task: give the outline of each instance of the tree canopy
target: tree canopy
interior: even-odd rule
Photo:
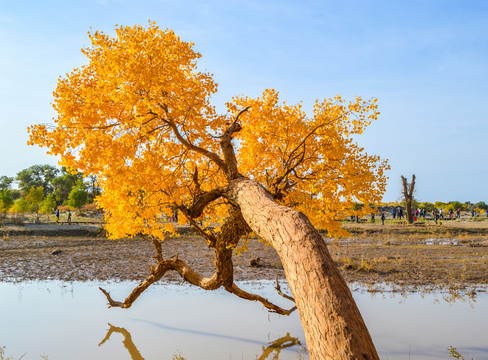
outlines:
[[[0,176],[0,190],[6,190],[10,189],[15,179],[11,177],[4,176]]]
[[[193,44],[183,41],[170,30],[162,30],[153,23],[148,26],[118,27],[114,38],[97,31],[89,33],[92,45],[82,50],[90,63],[74,70],[64,78],[60,78],[54,96],[55,126],[35,125],[30,128],[30,143],[49,147],[51,154],[60,155],[64,166],[98,176],[98,182],[104,191],[98,201],[107,211],[107,227],[113,238],[141,233],[164,237],[163,231],[172,229],[158,220],[162,214],[170,215],[173,204],[190,208],[203,193],[217,191],[237,173],[260,182],[280,202],[304,212],[316,226],[327,230],[332,234],[342,232],[336,220],[357,212],[353,209],[355,201],[374,203],[379,201],[386,184],[385,171],[389,166],[377,156],[368,155],[352,138],[378,117],[376,99],[365,101],[360,98],[347,102],[340,97],[316,101],[312,114],[308,117],[301,104],[290,105],[280,101],[278,92],[269,88],[258,99],[239,96],[227,104],[228,114],[217,114],[209,99],[218,90],[211,74],[199,71],[196,62],[202,56],[193,50]],[[229,134],[234,138],[235,163],[230,166],[220,142]],[[207,220],[217,220],[226,216],[226,208],[218,204],[204,209]],[[248,110],[235,121],[242,108]]]

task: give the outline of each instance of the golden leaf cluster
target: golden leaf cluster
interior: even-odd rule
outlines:
[[[60,157],[62,165],[96,176],[103,191],[97,202],[105,210],[108,231],[113,238],[143,234],[164,238],[165,234],[174,232],[174,226],[161,220],[182,205],[189,206],[202,193],[226,185],[228,180],[214,157],[223,158],[219,140],[241,108],[250,107],[238,120],[242,130],[234,134],[233,143],[240,173],[261,183],[282,203],[304,212],[316,226],[326,229],[331,233],[340,233],[337,220],[354,213],[354,201],[373,203],[380,201],[386,184],[385,171],[389,166],[377,156],[369,155],[353,141],[354,136],[360,134],[378,115],[376,100],[365,101],[360,98],[347,102],[339,97],[316,102],[311,116],[306,115],[301,104],[293,105],[281,103],[275,90],[266,90],[260,98],[236,97],[228,105],[228,115],[217,114],[209,99],[218,90],[211,74],[198,70],[197,62],[201,55],[193,49],[194,44],[182,40],[169,29],[164,30],[150,22],[148,26],[117,27],[115,36],[111,37],[101,32],[88,32],[92,45],[82,50],[88,60],[87,64],[59,78],[52,105],[57,113],[53,125],[35,125],[29,128],[30,143],[49,148],[49,153]],[[203,216],[207,223],[218,221],[227,215],[225,200],[220,199],[206,207]]]

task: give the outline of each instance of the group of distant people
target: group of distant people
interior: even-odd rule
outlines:
[[[412,211],[412,215],[414,222],[421,218],[426,219],[427,213],[426,208],[418,208]],[[444,209],[438,209],[434,208],[431,213],[431,219],[437,223],[439,219],[445,219]],[[393,219],[402,219],[406,217],[405,211],[400,207],[396,208],[392,208],[391,215]],[[458,208],[457,210],[449,209],[448,212],[449,219],[461,219],[461,210]],[[383,226],[385,219],[385,213],[386,212],[382,211],[380,216]],[[351,216],[351,221],[359,222],[359,217],[354,215]],[[375,214],[371,212],[371,222],[374,223],[375,221]],[[473,218],[477,214],[475,210],[471,210],[471,215]],[[488,210],[486,215],[488,218]]]
[[[393,208],[392,211],[392,218],[394,219],[396,218],[401,219],[405,216],[402,208]]]
[[[56,223],[59,223],[60,215],[59,207],[55,209]],[[71,212],[68,208],[67,217],[67,221],[70,226],[71,224]]]
[[[444,212],[442,208],[437,212],[437,209],[434,208],[432,212],[432,218],[435,220],[436,224],[439,219],[444,219]],[[448,212],[449,219],[453,220],[453,216],[456,219],[460,219],[461,217],[461,210],[458,208],[457,210],[449,209]]]

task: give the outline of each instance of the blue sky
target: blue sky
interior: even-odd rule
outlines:
[[[224,103],[236,94],[259,96],[265,88],[276,88],[288,103],[302,102],[310,110],[315,100],[341,95],[347,97],[379,98],[380,118],[357,140],[371,153],[390,159],[389,184],[383,200],[392,202],[400,197],[400,175],[417,177],[417,198],[421,201],[488,201],[488,142],[488,2],[436,0],[408,1],[307,1],[170,1],[88,0],[82,1],[0,0],[0,120],[1,124],[0,159],[0,175],[14,176],[21,170],[35,164],[56,164],[57,160],[45,154],[45,149],[27,146],[27,125],[50,122],[54,114],[50,106],[57,79],[85,62],[79,49],[90,44],[87,33],[91,28],[113,34],[115,25],[145,24],[152,19],[162,28],[171,28],[186,41],[191,41],[203,56],[199,65],[212,73],[219,84],[219,91],[213,100],[218,109],[224,110]]]

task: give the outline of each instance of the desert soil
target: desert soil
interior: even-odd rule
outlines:
[[[325,237],[329,250],[348,283],[365,285],[374,291],[388,287],[397,291],[427,289],[444,289],[473,293],[486,290],[488,283],[488,221],[455,220],[438,225],[428,223],[419,225],[368,223],[345,223],[344,227],[351,232],[351,236],[343,239],[332,239]],[[0,281],[9,282],[36,280],[87,281],[89,280],[108,281],[143,280],[149,273],[149,268],[153,263],[153,248],[149,242],[139,239],[107,240],[99,227],[87,225],[41,225],[27,224],[23,226],[3,225],[0,229]],[[254,239],[249,241],[247,252],[234,256],[235,280],[284,279],[284,273],[278,256],[272,247]],[[213,272],[213,250],[208,248],[204,240],[186,228],[180,228],[183,235],[163,241],[163,254],[168,257],[177,255],[196,270],[209,277]],[[170,273],[164,278],[168,281],[181,281],[177,273]]]

